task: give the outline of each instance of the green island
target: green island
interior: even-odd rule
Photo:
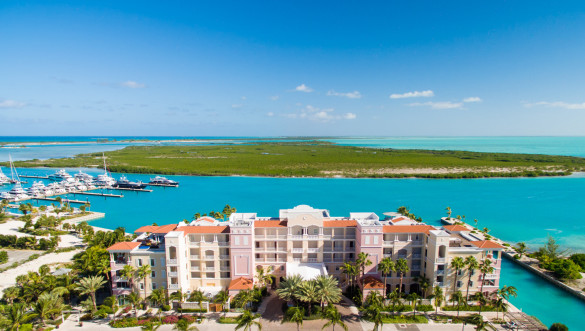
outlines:
[[[421,178],[458,178],[564,176],[585,169],[585,158],[564,156],[456,151],[379,149],[362,147],[344,146],[315,141],[303,142],[271,142],[252,144],[241,144],[202,146],[133,146],[105,153],[109,170],[114,172],[135,173],[154,173],[172,175],[229,176],[309,177],[388,178],[416,177]],[[14,163],[18,167],[102,167],[102,153],[79,154],[72,158],[20,161]]]

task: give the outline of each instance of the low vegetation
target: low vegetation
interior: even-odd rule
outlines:
[[[302,142],[271,142],[248,145],[178,146],[131,146],[118,151],[106,152],[110,170],[115,172],[218,176],[233,175],[285,177],[312,177],[395,178],[410,177],[433,178],[466,178],[567,175],[575,171],[585,170],[585,159],[580,157],[452,151],[376,149],[360,147],[333,145],[329,143],[314,141]],[[14,163],[19,167],[99,167],[101,153],[79,155],[73,158],[21,161]]]
[[[538,259],[540,267],[552,272],[555,277],[561,280],[573,280],[582,278],[581,273],[584,269],[582,267],[585,261],[585,254],[575,254],[567,258],[567,250],[563,250],[556,242],[555,238],[549,235],[547,242],[534,253],[529,254],[529,256]]]

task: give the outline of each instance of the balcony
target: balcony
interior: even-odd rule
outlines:
[[[177,259],[167,259],[167,262],[166,260],[167,265],[177,265],[178,263]]]
[[[174,271],[176,272],[171,271],[169,273],[168,271],[168,276],[172,277],[176,277],[178,276],[178,272]]]
[[[307,249],[308,253],[317,253],[319,252],[319,248],[309,248]]]
[[[333,262],[342,262],[345,260],[342,258],[335,258],[334,257]]]
[[[180,289],[180,285],[178,284],[169,284],[168,287],[169,290],[178,290]]]
[[[309,240],[318,240],[319,238],[319,236],[317,235],[308,235],[307,238]]]
[[[443,287],[444,285],[444,283],[442,282],[434,282],[434,285],[432,286],[436,286]]]
[[[435,261],[436,263],[440,263],[442,264],[446,263],[446,258],[436,258]]]
[[[484,278],[484,279],[488,280],[486,279],[497,279],[499,275],[497,274],[486,274]]]
[[[218,242],[218,244],[220,247],[224,247],[229,246],[229,242]]]
[[[192,260],[199,260],[200,258],[200,256],[198,255],[191,255],[190,258]]]
[[[393,241],[384,241],[383,244],[388,246],[393,245]]]
[[[318,259],[316,258],[308,258],[308,262],[318,262]]]
[[[407,257],[407,255],[405,254],[398,254],[397,257],[399,259],[406,259]]]
[[[292,251],[294,253],[303,253],[303,248],[292,248],[291,252]]]
[[[333,237],[330,235],[322,235],[322,238],[325,240],[329,240]]]
[[[216,267],[206,267],[205,271],[208,272],[212,272],[216,271],[215,268]]]
[[[301,262],[302,259],[300,258],[293,258],[293,262]]]
[[[191,266],[191,269],[189,270],[194,271],[200,271],[200,266]],[[170,273],[169,274],[170,276]]]
[[[421,254],[412,254],[412,258],[415,259],[420,259],[421,258]]]
[[[276,258],[266,258],[266,262],[276,262]]]
[[[443,275],[445,274],[445,270],[436,270],[435,274],[438,275]]]
[[[112,279],[112,280],[114,283],[117,282],[123,282],[127,281],[127,278],[126,278],[119,276],[114,276]]]
[[[194,241],[192,242],[191,243],[190,241],[189,246],[194,247],[200,247],[201,245],[199,241]]]
[[[386,258],[392,258],[393,255],[391,254],[383,254],[383,257]]]
[[[411,269],[411,271],[419,271],[421,270],[421,266],[419,265],[413,265]]]
[[[303,240],[303,236],[301,235],[291,235],[289,236],[291,240]]]
[[[344,247],[335,247],[334,246],[333,251],[343,251],[344,249]]]
[[[205,255],[205,260],[213,260],[215,259],[214,255],[207,255],[206,257]]]
[[[228,255],[220,255],[220,259],[228,259],[231,257]]]

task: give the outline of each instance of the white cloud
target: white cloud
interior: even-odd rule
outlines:
[[[269,98],[273,101],[275,101],[279,99],[279,96],[272,96]]]
[[[347,113],[340,115],[335,114],[335,110],[332,108],[321,108],[315,107],[311,105],[308,105],[301,109],[300,109],[298,113],[290,113],[281,115],[287,118],[297,119],[306,119],[314,121],[326,122],[336,120],[352,120],[357,118],[356,114],[352,113]]]
[[[236,108],[240,108],[244,105],[242,104],[232,104],[231,107],[235,109]]]
[[[246,100],[248,98],[246,96],[242,96],[241,98],[242,100]]]
[[[26,103],[21,102],[13,100],[2,100],[4,101],[0,101],[0,108],[22,108],[26,106]]]
[[[138,88],[145,88],[146,86],[145,84],[136,82],[134,81],[128,81],[121,83],[122,86],[135,89]]]
[[[585,102],[583,103],[570,103],[559,101],[555,102],[551,102],[541,101],[542,102],[530,103],[525,104],[525,107],[529,107],[528,108],[536,106],[541,106],[557,108],[574,109],[585,109]]]
[[[482,99],[478,97],[467,97],[469,98],[465,98],[464,97],[463,102],[467,103],[482,102]]]
[[[414,97],[433,97],[435,93],[431,90],[427,90],[425,91],[418,91],[408,92],[401,94],[391,94],[390,97],[392,99],[413,98]]]
[[[266,115],[266,116],[271,117],[275,116],[274,115],[274,113],[272,112],[268,112]]]
[[[362,97],[361,93],[359,91],[347,92],[348,93],[337,92],[333,90],[331,90],[327,92],[327,96],[335,96],[346,97],[352,99],[358,99]]]
[[[452,102],[446,101],[448,102],[434,102],[414,103],[408,104],[408,106],[425,106],[429,107],[433,109],[455,109],[462,108],[463,104],[464,103],[458,102]]]
[[[313,89],[309,87],[304,84],[301,84],[295,88],[296,91],[309,93],[314,91]]]

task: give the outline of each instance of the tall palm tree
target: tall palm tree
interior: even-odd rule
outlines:
[[[426,299],[427,292],[430,286],[431,286],[430,281],[429,279],[423,276],[418,276],[416,279],[416,280],[419,284],[419,286],[421,290],[421,294],[423,299]]]
[[[435,286],[433,290],[434,300],[436,311],[436,316],[438,313],[438,309],[442,304],[444,300],[444,296],[442,288],[439,286]]]
[[[365,271],[365,267],[371,265],[372,263],[373,262],[369,259],[369,255],[368,253],[360,252],[357,257],[356,260],[356,265],[359,271],[359,274],[360,278],[359,282],[363,285],[363,278]]]
[[[263,286],[267,286],[272,284],[273,280],[272,275],[273,268],[274,267],[270,266],[266,269],[262,267],[261,267],[257,269],[257,278],[259,283]]]
[[[227,290],[222,291],[218,292],[214,298],[214,302],[222,305],[222,309],[225,313],[226,310],[224,308],[225,305],[229,299],[229,294]]]
[[[207,299],[203,293],[203,292],[199,290],[196,290],[192,292],[188,300],[188,301],[197,302],[200,310],[202,309],[202,302],[206,300]]]
[[[506,300],[507,302],[511,296],[513,297],[517,297],[517,289],[513,286],[511,286],[503,285],[502,288],[498,289],[496,293]]]
[[[378,331],[378,328],[382,329],[383,327],[384,321],[384,317],[381,311],[381,307],[377,305],[369,305],[364,311],[364,318],[368,320],[373,323],[374,323],[374,326],[373,331]]]
[[[330,275],[320,275],[315,279],[316,291],[317,297],[320,303],[322,313],[326,303],[338,303],[341,299],[342,292],[339,286],[337,279]]]
[[[448,207],[450,206],[446,207],[446,211],[449,219],[451,218],[452,211],[450,207]]]
[[[397,260],[396,265],[396,270],[399,274],[400,276],[400,282],[399,293],[402,293],[403,278],[405,273],[409,271],[408,263],[406,259],[402,258],[401,258]]]
[[[146,294],[147,280],[151,275],[152,272],[151,267],[148,263],[144,265],[140,266],[137,271],[137,279],[140,280],[144,280],[144,297],[146,300]]]
[[[327,309],[325,311],[324,318],[329,321],[327,323],[323,325],[322,330],[330,326],[331,326],[333,330],[331,331],[335,331],[335,326],[337,325],[341,326],[344,330],[344,331],[348,331],[348,327],[343,321],[341,315],[337,309],[334,305],[328,305]]]
[[[129,282],[130,288],[133,289],[134,285],[134,281],[136,274],[136,269],[134,266],[130,265],[124,265],[124,266],[120,271],[120,276],[127,279]]]
[[[401,303],[400,293],[399,295],[398,290],[398,289],[393,290],[388,296],[392,304],[392,311],[394,314],[396,305]]]
[[[183,293],[181,287],[178,291],[171,293],[172,294],[168,297],[172,300],[175,300],[179,302],[179,308],[181,308],[182,304],[186,297],[186,294]],[[181,316],[182,314],[182,308],[181,310]]]
[[[499,318],[499,311],[501,310],[503,312],[507,311],[509,305],[506,303],[505,299],[501,297],[497,297],[496,300],[493,301],[493,305],[496,309],[497,317],[498,320]]]
[[[465,262],[462,257],[458,256],[452,259],[450,266],[455,271],[454,276],[453,293],[455,293],[456,292],[458,277],[459,270],[465,267]]]
[[[134,310],[134,314],[136,318],[137,316],[137,308],[141,300],[140,295],[136,292],[132,291],[128,296],[127,298],[132,306]]]
[[[174,325],[173,330],[184,331],[199,331],[199,329],[195,326],[190,326],[190,325],[188,321],[184,319],[181,319]]]
[[[106,282],[102,276],[88,276],[90,277],[85,277],[79,280],[78,285],[75,290],[77,291],[82,295],[89,295],[91,299],[94,312],[97,308],[96,303],[96,298],[95,294]]]
[[[305,281],[301,283],[299,288],[300,290],[298,296],[300,300],[308,304],[308,313],[310,317],[312,313],[311,310],[312,303],[317,301],[319,299],[317,291],[317,286],[315,281]],[[303,313],[304,315],[304,310]]]
[[[39,318],[42,326],[46,326],[45,319],[49,318],[62,310],[62,298],[55,294],[44,293],[39,296],[37,301],[33,305],[34,316]]]
[[[262,324],[259,322],[254,320],[260,316],[254,315],[248,310],[245,310],[241,315],[236,318],[237,324],[235,328],[235,330],[237,330],[243,327],[243,331],[251,331],[253,326],[257,326],[258,330],[262,330]]]
[[[283,282],[280,283],[279,289],[276,290],[276,292],[281,299],[288,301],[292,301],[296,303],[298,299],[297,294],[298,296],[299,287],[303,281],[301,275],[291,275],[293,276],[286,277]]]
[[[391,258],[387,257],[388,258],[383,258],[380,262],[378,266],[378,270],[384,275],[384,285],[383,294],[385,298],[387,294],[387,278],[390,273],[396,271],[396,266],[394,262]]]
[[[299,331],[300,327],[303,323],[304,315],[305,313],[303,308],[297,307],[290,307],[286,312],[281,324],[288,321],[289,322],[293,322],[297,324],[297,331]]]
[[[357,266],[350,262],[344,262],[340,269],[342,273],[346,274],[349,285],[350,286],[354,285],[353,284],[353,279],[356,273],[357,268],[355,267]]]
[[[26,323],[35,317],[33,314],[27,312],[25,305],[21,303],[16,303],[11,306],[8,312],[7,317],[9,324],[9,330],[19,330],[20,326]]]
[[[495,328],[487,323],[487,322],[483,320],[483,316],[479,314],[475,314],[471,316],[470,315],[469,320],[471,323],[476,325],[476,330],[478,331],[487,330],[488,326],[490,329],[495,330]]]
[[[409,294],[407,298],[410,301],[413,308],[413,316],[416,317],[416,311],[417,303],[420,298],[420,297],[416,292]]]
[[[162,311],[162,307],[165,303],[166,299],[166,296],[164,292],[164,289],[160,288],[152,291],[148,298],[149,301],[159,306],[158,312],[159,318],[159,322],[162,322],[162,315],[161,317]]]
[[[491,273],[495,270],[494,269],[491,265],[492,261],[489,259],[485,259],[480,263],[479,267],[479,271],[480,271],[482,275],[481,280],[481,286],[480,291],[483,292],[483,288],[486,275],[486,274]]]
[[[473,295],[473,299],[477,301],[480,305],[479,314],[480,316],[482,311],[483,306],[487,303],[487,299],[483,293],[484,292],[477,292]]]
[[[466,293],[466,301],[469,301],[469,289],[471,282],[472,276],[475,270],[479,269],[479,264],[475,257],[473,256],[467,256],[465,260],[466,268],[468,273],[468,277]]]
[[[525,242],[518,242],[514,248],[516,251],[518,255],[518,258],[522,258],[522,257],[528,250],[528,248]]]
[[[464,300],[464,298],[461,291],[457,291],[452,293],[450,301],[454,304],[453,305],[457,304],[457,316],[459,316],[460,308],[460,307]]]

